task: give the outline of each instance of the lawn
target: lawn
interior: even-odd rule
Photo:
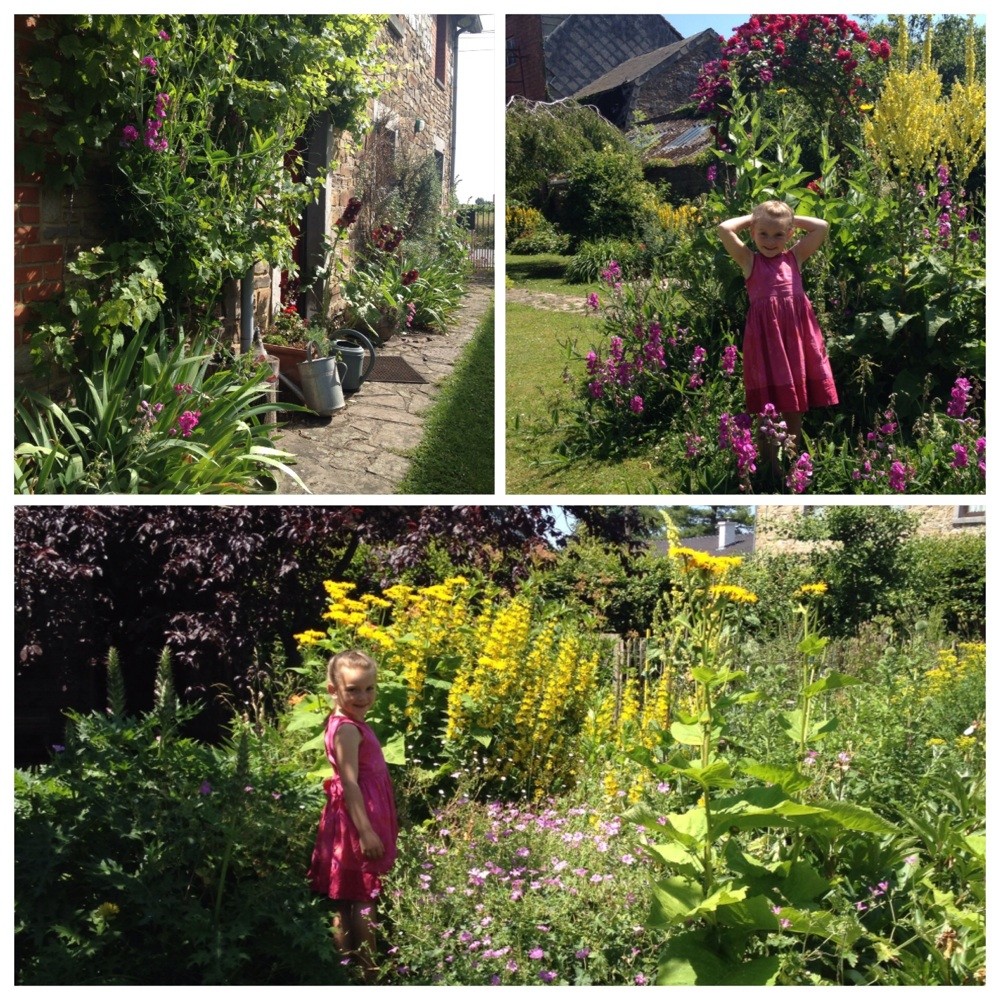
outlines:
[[[494,311],[492,305],[477,328],[454,370],[445,383],[427,418],[424,437],[412,456],[412,466],[397,491],[403,494],[492,494],[494,490],[494,340],[495,332]]]
[[[506,489],[509,494],[551,494],[661,493],[674,491],[669,482],[653,471],[656,465],[653,455],[641,451],[626,459],[567,458],[560,415],[572,400],[573,387],[583,379],[584,364],[560,345],[575,342],[584,351],[597,333],[597,319],[581,315],[535,309],[515,303],[508,303],[506,311]]]
[[[537,291],[551,292],[579,297],[582,302],[589,292],[599,292],[601,288],[600,283],[578,284],[566,282],[564,275],[566,266],[572,260],[572,256],[553,254],[544,254],[528,256],[508,254],[506,258],[506,274],[513,287]]]

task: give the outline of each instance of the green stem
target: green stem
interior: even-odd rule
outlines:
[[[222,901],[228,869],[233,847],[233,840],[230,835],[227,840],[220,869],[219,881],[217,888],[213,920],[215,934],[216,952],[215,956],[216,972],[220,971],[222,949],[220,919]]]

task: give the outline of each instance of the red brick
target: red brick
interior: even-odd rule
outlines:
[[[39,238],[39,231],[37,226],[15,226],[15,245],[36,244]]]
[[[43,277],[41,268],[36,266],[19,266],[15,268],[15,285],[21,285],[41,281]]]
[[[32,225],[40,223],[40,208],[35,205],[21,205],[18,209],[18,215],[17,222],[26,225]]]
[[[36,185],[26,185],[20,186],[15,186],[14,193],[15,202],[20,205],[32,204],[30,205],[38,204],[40,200],[40,188]]]
[[[15,262],[24,264],[54,262],[60,262],[63,258],[63,247],[58,244],[37,244],[28,246],[23,246],[15,250]]]
[[[41,301],[52,298],[61,291],[61,285],[57,282],[48,282],[40,284],[24,286],[19,291],[19,298],[21,302],[28,303],[35,301]]]

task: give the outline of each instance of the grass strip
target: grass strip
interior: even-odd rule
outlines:
[[[492,494],[494,490],[494,401],[495,385],[494,340],[495,333],[494,310],[491,304],[459,359],[452,374],[444,381],[439,395],[428,413],[423,438],[411,456],[412,465],[396,492],[404,494]]]

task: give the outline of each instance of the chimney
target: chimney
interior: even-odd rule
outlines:
[[[720,521],[718,525],[718,550],[724,550],[736,542],[736,522]]]

